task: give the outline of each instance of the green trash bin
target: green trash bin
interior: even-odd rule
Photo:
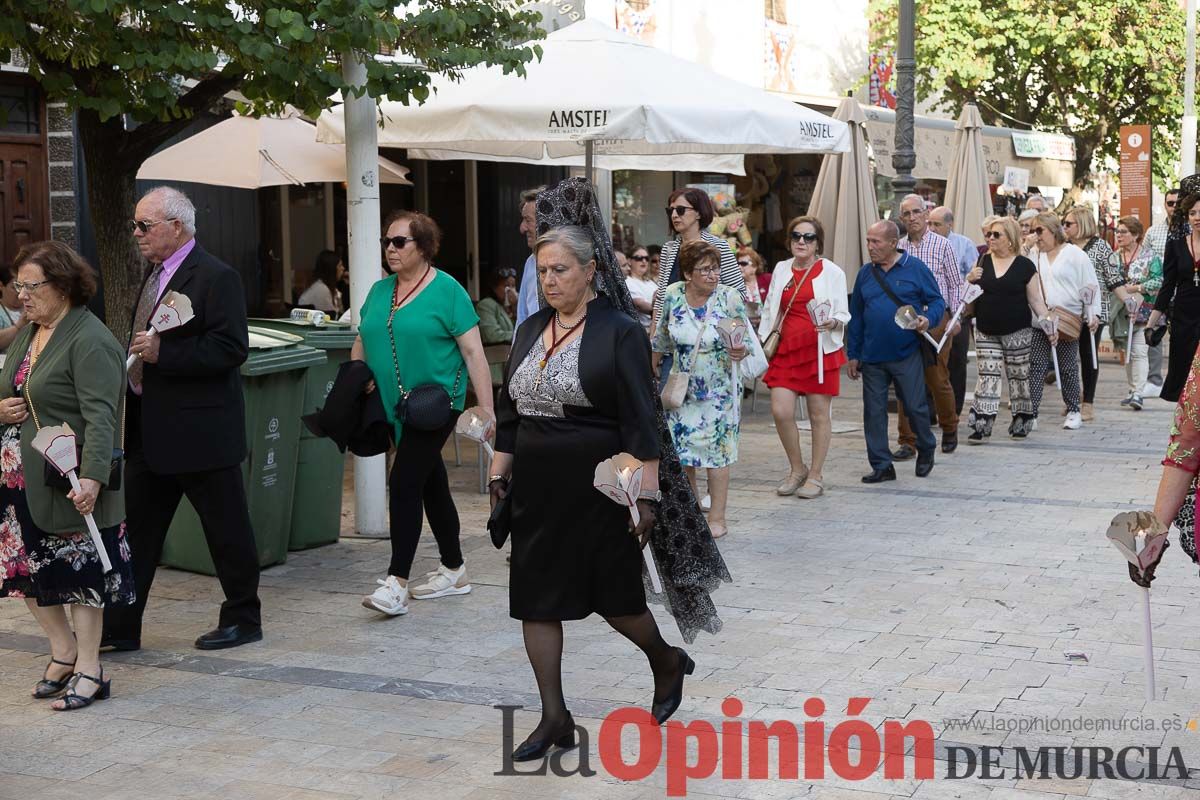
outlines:
[[[250,353],[241,370],[246,410],[247,457],[242,466],[249,512],[261,566],[269,566],[286,561],[292,513],[293,487],[299,446],[304,382],[307,369],[326,361],[325,352],[304,345],[301,337],[252,327],[249,331]],[[216,574],[198,516],[185,497],[181,502],[167,536],[162,557],[163,565],[209,575]]]
[[[330,439],[315,437],[304,425],[301,429],[289,542],[289,550],[300,550],[335,543],[340,533],[345,456]],[[321,327],[288,319],[252,319],[251,324],[257,327],[289,333],[302,337],[304,344],[325,352],[328,359],[323,363],[309,367],[305,375],[302,415],[312,413],[324,404],[341,364],[349,359],[350,352],[358,333],[349,323],[328,323]]]

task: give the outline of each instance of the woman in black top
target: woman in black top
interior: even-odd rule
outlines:
[[[1168,370],[1159,397],[1172,403],[1177,401],[1188,376],[1192,360],[1200,343],[1200,175],[1194,175],[1181,182],[1182,196],[1172,219],[1163,261],[1163,282],[1148,323],[1148,329],[1155,329],[1169,312],[1171,343],[1168,359]]]
[[[985,232],[988,251],[966,277],[969,282],[978,283],[984,292],[974,303],[975,331],[978,371],[978,379],[967,425],[973,430],[968,439],[969,444],[981,444],[990,437],[1000,402],[1002,365],[1008,376],[1011,412],[1014,418],[1008,432],[1013,439],[1024,439],[1030,431],[1034,417],[1029,381],[1032,334],[1030,307],[1042,318],[1047,312],[1039,282],[1035,280],[1036,268],[1032,261],[1020,254],[1020,230],[1014,220],[1005,216],[990,223]]]

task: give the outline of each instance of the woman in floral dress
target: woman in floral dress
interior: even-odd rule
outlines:
[[[93,271],[71,248],[58,242],[42,242],[23,249],[17,256],[17,288],[30,323],[14,340],[0,375],[0,597],[23,598],[50,641],[51,661],[32,695],[40,700],[67,693],[51,706],[57,710],[76,710],[109,696],[111,682],[104,678],[99,652],[104,606],[133,603],[134,591],[128,543],[125,538],[123,496],[113,485],[114,451],[122,446],[120,405],[125,393],[124,352],[110,332],[85,306],[97,289]],[[31,443],[40,427],[67,423],[75,433],[79,454],[79,490],[47,485],[54,478]],[[95,518],[112,570],[106,573],[84,520],[86,513]],[[71,605],[74,631],[64,610]]]
[[[678,408],[667,410],[667,420],[681,461],[698,496],[696,470],[706,468],[710,498],[709,526],[715,539],[726,535],[726,508],[731,466],[737,459],[741,390],[734,378],[734,364],[747,356],[746,347],[731,351],[724,346],[717,325],[724,319],[740,319],[748,325],[745,304],[737,290],[719,283],[721,255],[716,246],[702,240],[682,244],[678,257],[683,281],[671,285],[665,290],[663,306],[653,341],[655,370],[666,353],[674,353],[673,369],[690,373],[685,402]]]

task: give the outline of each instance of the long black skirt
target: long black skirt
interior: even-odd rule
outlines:
[[[521,417],[513,463],[510,589],[510,616],[528,621],[577,620],[596,613],[606,617],[634,615],[647,611],[642,575],[642,558],[637,542],[629,530],[629,512],[593,487],[596,465],[622,451],[616,420],[587,417],[557,418]]]
[[[1188,377],[1197,348],[1200,344],[1200,320],[1187,320],[1172,317],[1168,349],[1168,368],[1159,397],[1166,401],[1177,402]]]

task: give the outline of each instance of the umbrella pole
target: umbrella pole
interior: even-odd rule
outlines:
[[[585,141],[585,176],[589,183],[595,185],[594,174],[594,144],[593,140],[589,139]]]

